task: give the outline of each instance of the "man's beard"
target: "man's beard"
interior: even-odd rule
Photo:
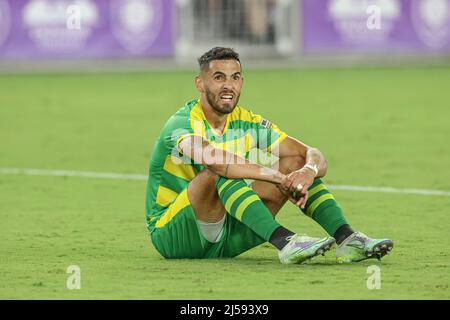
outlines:
[[[217,112],[221,114],[228,114],[232,112],[235,108],[239,100],[240,96],[241,95],[235,96],[235,99],[234,104],[228,103],[226,103],[222,106],[220,106],[218,102],[216,100],[216,96],[207,88],[205,88],[206,96],[206,98],[210,106]]]

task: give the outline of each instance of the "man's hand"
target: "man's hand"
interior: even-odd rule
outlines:
[[[305,167],[297,171],[293,172],[286,176],[286,178],[280,186],[281,192],[288,196],[289,200],[297,206],[304,210],[308,197],[308,188],[313,184],[315,176],[316,176],[314,171]]]

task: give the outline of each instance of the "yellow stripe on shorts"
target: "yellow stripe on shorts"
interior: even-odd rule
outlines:
[[[311,217],[313,217],[312,216],[314,212],[323,202],[327,200],[334,199],[334,196],[330,193],[326,194],[325,194],[319,197],[311,203],[311,205],[307,207],[306,214]]]
[[[163,227],[173,219],[176,215],[178,213],[189,205],[190,205],[190,201],[189,201],[187,192],[187,188],[186,188],[179,194],[175,201],[171,204],[167,210],[155,224],[156,228],[160,228]]]

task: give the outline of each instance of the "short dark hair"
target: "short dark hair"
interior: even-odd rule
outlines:
[[[221,47],[215,47],[210,50],[202,55],[202,56],[198,58],[198,62],[201,70],[202,69],[203,70],[209,68],[209,64],[211,61],[218,60],[235,60],[239,62],[240,64],[240,61],[239,54],[231,48]]]

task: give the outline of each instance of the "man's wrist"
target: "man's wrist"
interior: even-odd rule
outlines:
[[[310,171],[314,172],[314,177],[316,177],[318,175],[319,171],[318,165],[314,164],[308,164],[310,163],[306,164],[303,168],[309,169]]]
[[[280,184],[283,183],[286,177],[285,175],[278,171],[270,168],[260,166],[260,170],[259,175],[260,177],[255,179],[259,180],[266,181],[276,184]]]
[[[286,178],[286,175],[285,175],[280,172],[276,172],[274,175],[274,179],[276,184],[282,184]]]

